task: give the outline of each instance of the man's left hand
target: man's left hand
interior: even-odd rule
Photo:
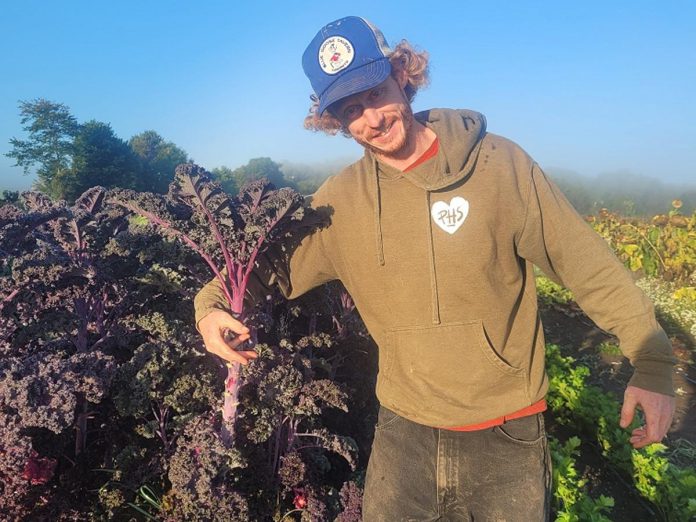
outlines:
[[[653,392],[633,386],[627,386],[624,396],[624,400],[621,412],[620,425],[624,429],[630,425],[633,419],[636,407],[640,407],[644,414],[646,424],[633,430],[630,441],[634,448],[640,448],[655,442],[660,442],[666,435],[671,424],[675,408],[675,398],[661,393]]]

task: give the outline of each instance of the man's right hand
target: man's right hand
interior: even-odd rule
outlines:
[[[229,362],[237,362],[245,366],[250,359],[256,358],[258,354],[254,350],[244,351],[239,351],[235,349],[250,338],[249,329],[227,312],[220,310],[214,310],[198,321],[198,328],[202,336],[207,351],[220,357]],[[225,342],[225,334],[228,329],[237,336],[230,342]]]

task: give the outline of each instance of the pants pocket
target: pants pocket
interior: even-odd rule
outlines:
[[[378,418],[377,423],[375,426],[375,430],[378,431],[384,430],[394,426],[398,424],[400,420],[406,420],[401,417],[392,411],[387,408],[380,406],[378,414]]]
[[[500,437],[510,442],[525,446],[536,445],[543,441],[545,434],[543,415],[540,413],[528,416],[517,419],[510,420],[499,426],[494,426],[493,431]]]

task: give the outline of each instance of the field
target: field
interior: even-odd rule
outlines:
[[[377,353],[346,291],[333,283],[289,304],[275,293],[255,306],[244,301],[248,273],[264,250],[281,241],[293,241],[313,219],[292,190],[271,191],[260,181],[246,186],[235,199],[216,189],[201,170],[190,166],[177,172],[178,183],[167,198],[123,190],[89,189],[71,206],[32,192],[20,204],[0,208],[0,248],[3,253],[0,314],[0,517],[4,520],[193,520],[360,521],[361,490],[378,407],[374,395]],[[551,385],[547,425],[553,450],[555,494],[553,504],[556,520],[689,520],[696,516],[696,422],[694,406],[696,313],[696,215],[683,216],[676,200],[670,213],[649,219],[626,219],[605,211],[586,219],[605,238],[654,303],[677,357],[677,416],[665,444],[633,451],[618,423],[621,394],[631,370],[613,338],[592,324],[566,291],[539,273],[537,283]],[[246,368],[229,367],[205,352],[193,321],[193,295],[215,272],[230,285],[229,305],[254,331],[259,358]]]

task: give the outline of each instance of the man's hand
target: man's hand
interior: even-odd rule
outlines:
[[[644,414],[646,425],[640,427],[633,430],[630,441],[634,448],[640,448],[655,442],[660,442],[666,435],[667,431],[671,425],[675,407],[675,401],[674,397],[632,386],[628,386],[625,392],[620,421],[620,426],[625,429],[631,424],[637,405],[641,408]]]
[[[214,310],[199,321],[198,327],[201,334],[207,351],[216,355],[230,362],[238,362],[243,365],[248,364],[248,361],[257,357],[257,353],[253,350],[249,351],[238,351],[235,349],[250,338],[249,329],[237,320],[230,314],[222,310]],[[225,334],[228,329],[237,336],[230,342],[225,342]]]

